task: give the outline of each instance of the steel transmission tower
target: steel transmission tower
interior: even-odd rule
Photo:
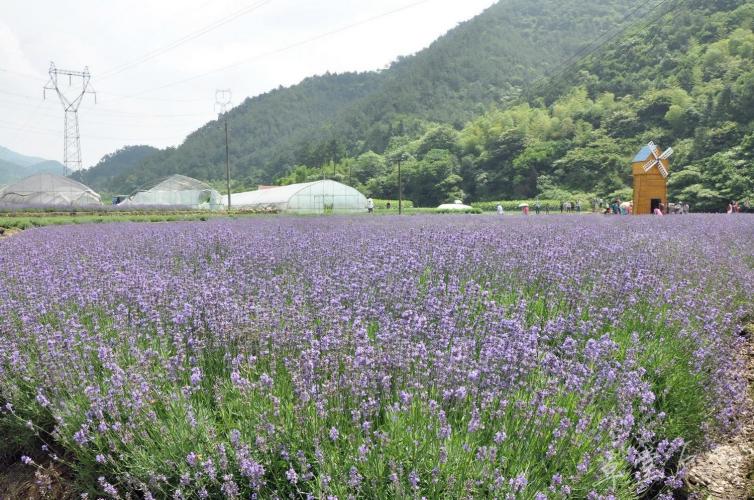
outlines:
[[[230,172],[229,155],[228,121],[227,111],[231,104],[232,96],[230,89],[225,89],[223,90],[216,90],[216,94],[215,111],[218,112],[219,118],[224,117],[225,140],[226,160],[226,177],[228,204],[228,212],[231,208]]]
[[[96,103],[96,93],[90,86],[91,76],[86,66],[83,71],[73,71],[57,69],[52,61],[49,70],[50,79],[43,89],[43,96],[46,100],[46,91],[51,90],[56,92],[63,106],[65,115],[64,150],[64,176],[83,167],[80,142],[80,134],[78,120],[78,109],[86,94],[93,94]],[[61,83],[68,79],[68,88],[62,87]]]

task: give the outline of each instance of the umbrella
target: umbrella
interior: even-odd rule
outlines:
[[[518,205],[518,208],[522,208],[529,207],[529,204],[527,203],[523,203]]]

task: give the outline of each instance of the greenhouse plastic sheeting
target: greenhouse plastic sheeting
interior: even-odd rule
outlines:
[[[330,180],[323,180],[314,182],[267,188],[249,192],[231,194],[231,208],[264,210],[308,214],[337,213],[365,212],[367,202],[365,196],[357,190],[344,184]],[[227,196],[223,198],[223,203],[227,205]]]
[[[151,206],[160,207],[172,206],[186,208],[209,209],[218,209],[222,207],[220,194],[205,183],[196,179],[180,175],[174,175],[165,179],[149,189],[139,191],[120,203],[118,207],[147,207]]]
[[[101,205],[100,195],[87,186],[69,178],[49,173],[43,173],[28,177],[17,182],[0,189],[0,206],[27,207],[57,207],[61,208],[84,207],[95,205]]]

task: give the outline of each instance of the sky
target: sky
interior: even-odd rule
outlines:
[[[462,21],[468,20],[494,4],[495,0],[214,0],[36,0],[3,0],[0,28],[0,145],[27,155],[63,161],[64,110],[55,90],[44,92],[51,61],[59,69],[82,71],[87,66],[91,75],[90,87],[97,95],[86,95],[78,108],[83,166],[93,166],[105,155],[127,145],[146,144],[162,148],[180,145],[187,135],[215,117],[216,89],[231,89],[233,106],[279,86],[291,86],[311,75],[384,69],[399,56],[416,53]],[[69,98],[81,89],[81,81],[61,79],[58,86]]]

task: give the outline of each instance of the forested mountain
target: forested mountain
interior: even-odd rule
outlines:
[[[405,196],[425,206],[459,197],[471,201],[530,198],[538,195],[552,199],[580,199],[584,202],[597,197],[630,196],[630,159],[649,140],[675,148],[669,185],[671,201],[688,201],[697,210],[719,210],[730,200],[754,199],[754,2],[743,0],[676,0],[663,3],[651,16],[646,16],[631,29],[576,65],[566,67],[557,77],[530,88],[519,101],[495,107],[458,131],[446,125],[431,125],[424,133],[394,137],[384,154],[368,153],[328,166],[329,176],[352,181],[373,196],[394,197],[397,192],[396,158],[404,157]],[[300,166],[282,182],[301,181],[322,176],[318,168]]]
[[[381,153],[388,148],[391,137],[421,134],[434,122],[445,123],[459,129],[470,119],[481,114],[492,104],[518,94],[521,89],[562,62],[600,34],[630,21],[629,14],[640,15],[646,0],[502,0],[478,16],[462,24],[416,55],[400,58],[389,69],[379,72],[312,77],[291,88],[281,89],[250,99],[228,113],[232,128],[231,157],[234,167],[233,176],[237,187],[249,187],[261,182],[270,182],[301,164],[317,166],[371,150]],[[108,186],[110,190],[126,192],[137,186],[171,173],[181,173],[207,180],[221,180],[224,174],[224,139],[220,124],[215,120],[188,137],[182,146],[153,155],[139,167],[114,179]]]

